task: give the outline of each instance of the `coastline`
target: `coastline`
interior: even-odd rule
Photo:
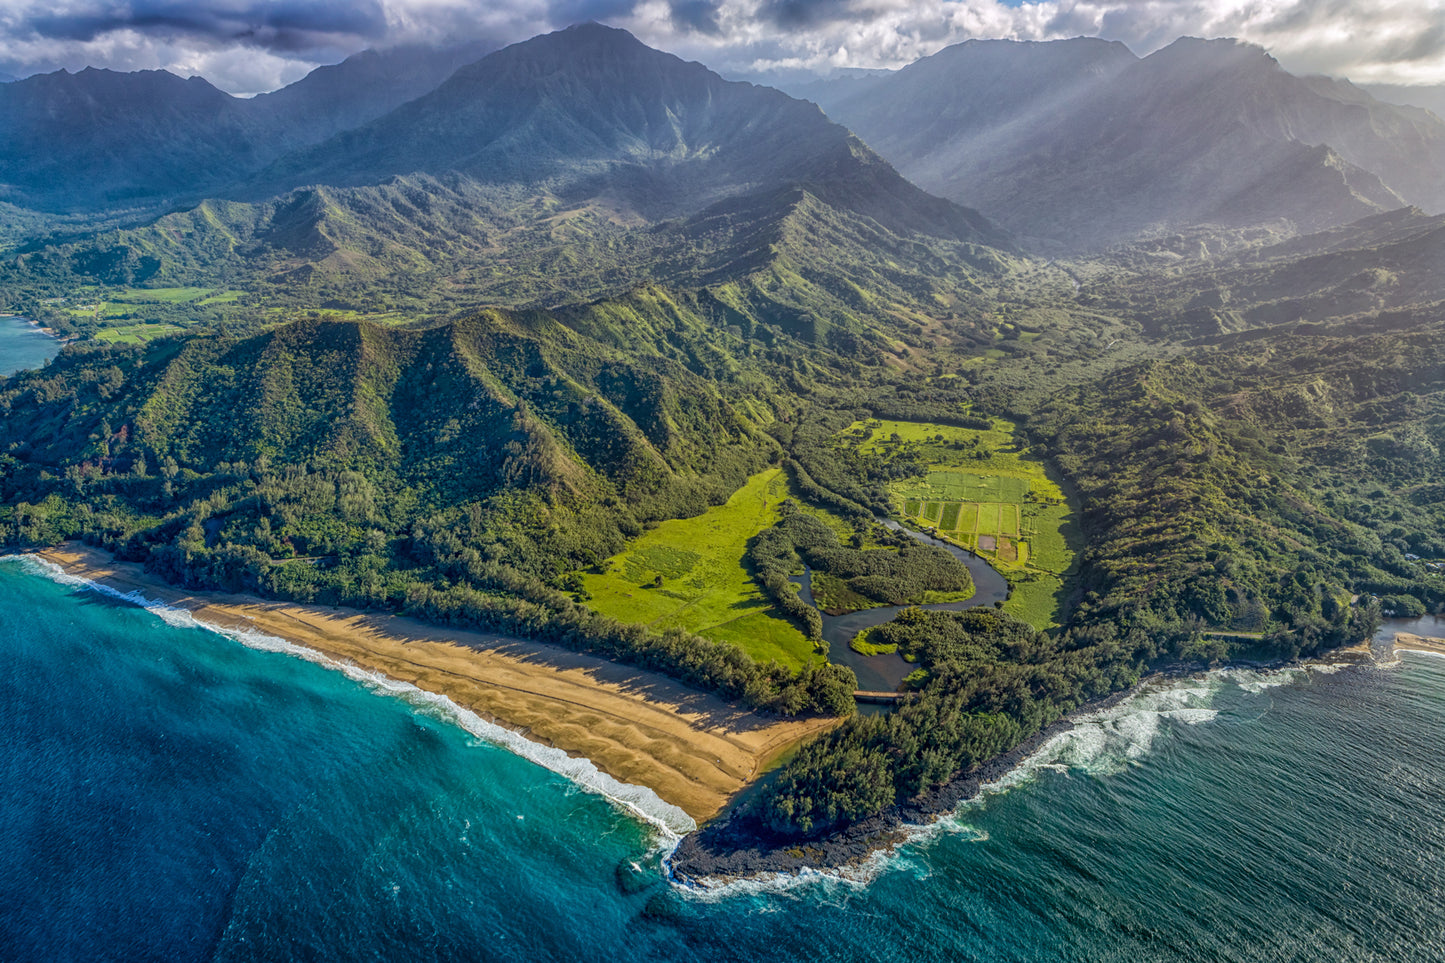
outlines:
[[[1153,673],[1130,687],[1078,707],[1012,749],[956,776],[926,796],[893,806],[878,815],[809,841],[777,837],[752,813],[742,807],[684,837],[667,861],[670,874],[678,883],[706,887],[716,883],[771,874],[794,875],[806,870],[858,867],[875,854],[906,842],[912,831],[949,814],[964,802],[979,796],[987,785],[1009,774],[1053,738],[1074,728],[1076,719],[1115,707],[1147,684],[1175,673]]]
[[[115,561],[108,553],[85,545],[69,544],[30,553],[71,576],[186,612],[205,626],[242,635],[255,633],[293,643],[343,665],[353,665],[450,700],[458,706],[535,742],[587,760],[618,782],[643,787],[699,824],[711,819],[789,747],[837,723],[834,719],[783,720],[767,718],[690,689],[670,678],[525,639],[430,625],[408,617],[268,600],[256,596],[181,590],[146,572],[139,564]]]
[[[1422,636],[1411,633],[1402,633],[1395,633],[1393,644],[1395,651],[1416,651],[1439,655],[1445,655],[1445,639]]]
[[[774,835],[748,807],[740,807],[683,838],[668,860],[668,868],[676,883],[704,888],[767,875],[796,875],[807,870],[848,870],[864,866],[871,857],[906,843],[917,831],[956,810],[962,803],[980,797],[989,785],[1005,778],[1057,736],[1072,730],[1086,717],[1110,710],[1155,684],[1224,668],[1249,669],[1282,669],[1313,665],[1376,665],[1392,657],[1370,640],[1329,653],[1330,661],[1260,663],[1246,660],[1221,666],[1182,662],[1162,666],[1129,687],[1081,705],[1006,752],[959,774],[925,796],[891,807],[880,814],[812,840],[787,839]],[[1397,647],[1445,654],[1445,640],[1402,634],[1397,637]]]

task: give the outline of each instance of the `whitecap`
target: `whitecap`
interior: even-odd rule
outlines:
[[[92,591],[142,607],[173,627],[202,629],[236,641],[250,648],[296,657],[339,672],[377,694],[403,699],[414,709],[456,725],[481,740],[514,753],[565,778],[582,789],[602,797],[654,827],[659,835],[659,845],[669,852],[684,835],[696,829],[696,823],[683,810],[662,800],[652,789],[619,781],[598,769],[589,759],[569,756],[564,750],[534,742],[510,729],[484,719],[446,697],[349,662],[336,660],[318,651],[253,629],[217,626],[195,618],[191,611],[145,597],[139,592],[124,593],[110,586],[70,574],[49,560],[29,555],[0,555],[0,561],[19,560],[35,572],[62,584]]]

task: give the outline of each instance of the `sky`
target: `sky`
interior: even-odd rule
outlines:
[[[1445,0],[894,0],[0,0],[0,73],[14,75],[93,66],[122,70],[165,68],[182,76],[200,75],[230,93],[245,95],[284,86],[315,68],[367,48],[480,39],[501,45],[589,19],[624,27],[651,45],[703,63],[728,76],[754,76],[781,71],[897,67],[971,37],[1043,40],[1087,35],[1122,41],[1143,56],[1181,36],[1237,37],[1263,45],[1292,73],[1326,73],[1362,83],[1445,84]]]

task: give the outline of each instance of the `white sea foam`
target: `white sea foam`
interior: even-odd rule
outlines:
[[[985,793],[1003,792],[1034,779],[1042,771],[1080,771],[1095,775],[1113,775],[1135,764],[1150,752],[1165,720],[1192,726],[1211,721],[1219,714],[1210,704],[1222,681],[1217,676],[1205,675],[1148,684],[1113,707],[1076,717],[1073,727],[1052,737],[1009,773],[984,787]]]
[[[806,867],[796,872],[770,872],[744,878],[699,878],[691,885],[675,884],[676,891],[696,901],[710,903],[739,898],[767,896],[791,896],[805,890],[813,900],[830,894],[842,895],[865,888],[885,871],[891,872],[922,865],[905,853],[889,849],[882,849],[873,852],[856,864],[823,870]],[[928,827],[909,827],[920,831]]]
[[[1251,693],[1258,694],[1273,688],[1285,686],[1304,680],[1308,676],[1305,667],[1290,667],[1282,669],[1264,669],[1232,668],[1217,670],[1218,676],[1233,683],[1241,689]]]
[[[318,651],[253,629],[221,627],[196,619],[190,611],[147,598],[138,592],[123,593],[109,586],[65,572],[59,565],[33,555],[0,555],[0,561],[20,561],[33,571],[62,584],[93,591],[142,607],[174,627],[200,629],[218,634],[251,648],[300,658],[342,673],[376,693],[405,700],[413,708],[446,720],[485,742],[500,747],[561,775],[582,789],[603,797],[656,828],[662,846],[670,851],[683,836],[697,826],[683,810],[662,800],[649,788],[621,782],[598,769],[589,759],[569,756],[564,750],[536,743],[514,731],[487,720],[447,698],[349,662],[338,661]]]

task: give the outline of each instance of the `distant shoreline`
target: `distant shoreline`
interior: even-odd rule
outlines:
[[[39,321],[22,314],[6,313],[0,313],[0,318],[9,318],[22,320],[41,333],[57,341],[63,345],[70,343],[76,339],[63,337],[52,328],[41,325]]]
[[[224,630],[263,633],[437,694],[540,745],[558,747],[571,756],[584,757],[617,782],[644,787],[700,824],[718,814],[776,758],[796,743],[837,723],[834,719],[781,720],[766,718],[688,688],[667,677],[525,639],[436,626],[400,616],[269,600],[250,595],[187,591],[170,585],[134,563],[118,562],[99,549],[72,543],[32,553],[68,574],[188,612],[201,623]]]

